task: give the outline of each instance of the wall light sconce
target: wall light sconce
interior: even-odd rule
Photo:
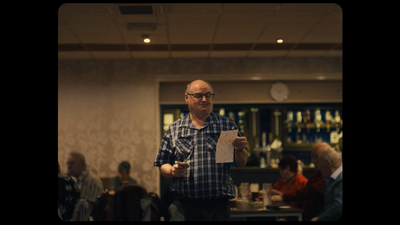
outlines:
[[[151,39],[150,41],[149,35],[145,34],[146,35],[142,35],[141,37],[145,43],[150,43]]]
[[[278,38],[280,39],[277,39],[277,43],[283,43],[283,39],[282,38]]]

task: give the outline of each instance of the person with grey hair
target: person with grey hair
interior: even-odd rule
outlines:
[[[342,212],[342,163],[341,154],[334,149],[330,149],[330,150],[322,152],[318,157],[318,166],[320,169],[323,177],[325,178],[326,182],[324,190],[324,205],[321,212],[318,217],[314,217],[311,221],[335,221],[341,218]]]
[[[82,153],[73,151],[69,155],[67,160],[67,164],[68,174],[74,177],[79,188],[80,189],[81,197],[87,201],[88,205],[88,210],[90,214],[94,205],[97,199],[97,197],[102,195],[103,189],[103,185],[100,179],[95,175],[87,169],[85,158]]]
[[[130,176],[130,171],[131,165],[126,161],[122,161],[118,166],[118,175],[110,179],[110,183],[108,187],[109,193],[110,194],[114,194],[116,190],[124,184],[132,184],[137,185],[137,181],[131,177]]]

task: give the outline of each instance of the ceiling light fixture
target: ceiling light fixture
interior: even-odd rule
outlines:
[[[278,40],[277,38],[277,43],[282,43],[283,41],[282,37],[281,39],[280,37]]]
[[[140,37],[144,39],[142,40],[146,43],[150,43],[151,39],[150,41],[149,35],[143,35]]]

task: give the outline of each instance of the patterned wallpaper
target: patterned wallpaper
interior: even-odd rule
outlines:
[[[60,61],[58,66],[58,159],[62,171],[67,172],[66,161],[70,151],[79,151],[83,153],[90,168],[98,173],[99,177],[109,177],[117,175],[117,166],[123,159],[131,163],[131,176],[149,192],[157,190],[157,168],[152,165],[158,148],[156,144],[156,134],[155,85],[153,79],[142,73],[140,65],[127,61],[100,61],[96,62],[86,61]]]

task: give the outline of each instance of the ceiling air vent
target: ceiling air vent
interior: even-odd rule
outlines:
[[[120,11],[122,15],[134,15],[149,14],[153,14],[153,10],[151,5],[149,6],[118,6]]]

